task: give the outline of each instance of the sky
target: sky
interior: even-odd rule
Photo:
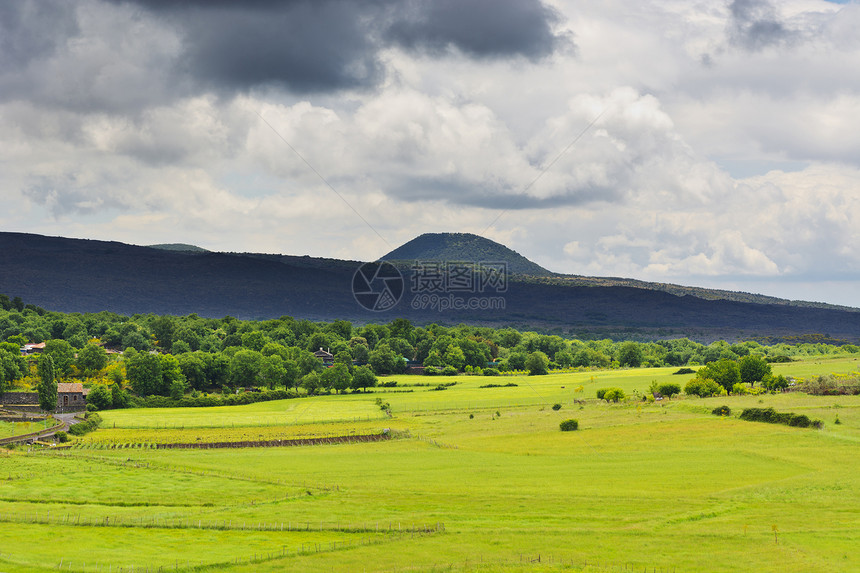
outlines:
[[[218,251],[276,253],[373,260],[424,232],[471,232],[499,241],[552,271],[720,288],[860,307],[860,168],[860,3],[817,0],[654,0],[632,1],[506,0],[128,0],[23,0],[0,5],[0,230],[145,244],[183,242]]]

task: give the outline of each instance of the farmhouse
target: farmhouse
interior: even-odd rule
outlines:
[[[29,343],[21,347],[21,351],[22,355],[30,355],[43,352],[45,348],[45,341],[40,343]]]
[[[329,352],[320,347],[318,351],[314,352],[314,356],[319,359],[321,359],[324,365],[329,365],[333,364],[334,360],[333,355]]]
[[[58,397],[56,411],[58,413],[81,411],[86,409],[85,392],[81,383],[58,383]]]

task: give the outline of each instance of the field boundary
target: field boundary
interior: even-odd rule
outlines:
[[[398,432],[387,430],[377,434],[368,434],[289,439],[255,440],[216,442],[141,443],[134,446],[139,448],[162,449],[219,449],[242,448],[277,447],[290,447],[335,444],[376,442],[393,439]],[[56,447],[53,449],[86,449],[95,444],[72,444]]]

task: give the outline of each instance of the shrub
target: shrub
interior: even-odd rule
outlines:
[[[715,408],[714,408],[711,413],[718,416],[731,416],[731,411],[729,407],[725,405]]]
[[[693,378],[687,384],[684,389],[684,392],[689,395],[695,395],[701,397],[708,397],[720,394],[722,388],[715,382],[709,379]]]
[[[553,403],[552,409],[556,411],[560,410],[562,406],[560,403],[555,403],[554,405]]]
[[[856,395],[860,394],[860,382],[857,378],[839,379],[832,375],[824,375],[815,377],[807,381],[800,386],[800,390],[813,395]]]
[[[670,398],[674,395],[680,394],[681,388],[679,384],[673,383],[665,383],[658,386],[657,390],[662,396]]]
[[[732,394],[739,395],[743,395],[747,393],[747,389],[745,385],[741,383],[737,383],[733,385],[732,390]]]
[[[500,374],[499,370],[495,368],[489,367],[490,368],[485,368],[483,371],[483,375],[486,376],[500,376]]]
[[[609,389],[607,388],[603,388],[605,389],[598,389],[596,392],[596,397],[601,400],[605,398],[604,397],[606,393]]]
[[[85,420],[76,424],[70,426],[68,433],[77,436],[82,436],[92,431],[96,430],[102,421],[101,417],[96,412],[87,413]]]
[[[578,421],[575,419],[568,419],[560,422],[559,426],[561,431],[574,431],[578,429]]]
[[[819,420],[811,420],[805,415],[800,415],[792,413],[783,413],[777,412],[772,408],[747,408],[741,413],[740,418],[747,421],[754,421],[778,424],[782,424],[794,427],[810,427],[821,428],[824,424]]]
[[[431,376],[440,375],[441,371],[438,367],[429,366],[424,368],[424,375]]]
[[[68,434],[64,431],[59,431],[55,433],[55,438],[58,443],[65,443],[69,441],[69,438]]]
[[[683,367],[673,373],[673,375],[694,374],[696,370],[687,367]]]
[[[381,387],[396,387],[398,383],[396,380],[393,380],[389,381],[383,382],[378,385]]]
[[[458,375],[458,370],[454,367],[449,365],[444,367],[441,371],[442,375],[449,376]]]
[[[622,389],[616,388],[609,388],[604,394],[603,398],[608,402],[618,402],[626,398],[625,394]]]

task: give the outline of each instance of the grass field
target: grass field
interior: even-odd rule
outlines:
[[[122,570],[303,571],[683,571],[859,571],[860,560],[860,396],[816,397],[797,393],[607,404],[593,398],[597,388],[612,386],[645,392],[652,380],[686,382],[690,376],[673,376],[674,369],[640,369],[527,377],[430,378],[433,383],[458,382],[444,391],[431,390],[425,377],[394,376],[399,386],[364,395],[352,394],[220,408],[104,411],[105,428],[82,439],[78,447],[60,452],[16,450],[0,454],[0,571],[109,571]],[[185,450],[156,450],[141,444],[375,433],[387,428],[409,432],[384,442],[295,447]],[[736,416],[742,408],[755,406],[802,413],[825,421],[822,431],[740,421]],[[857,361],[838,357],[781,365],[776,370],[794,376],[857,371]],[[579,432],[559,432],[558,423],[570,417],[580,420]],[[730,417],[711,416],[710,410],[725,403],[734,411]],[[391,419],[374,402],[377,397],[391,404]],[[486,383],[516,383],[515,387],[479,388]]]

